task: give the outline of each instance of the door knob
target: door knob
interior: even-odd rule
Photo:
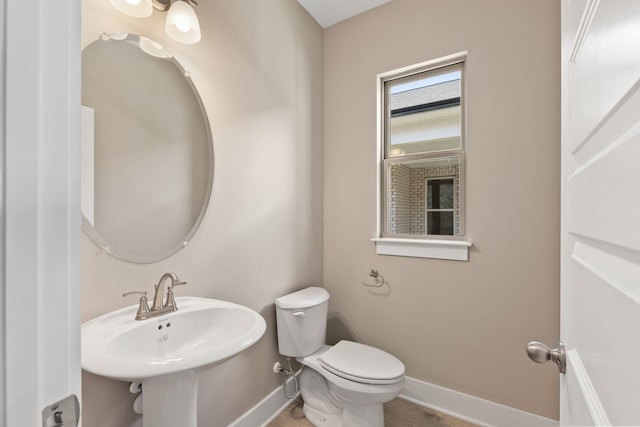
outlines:
[[[543,343],[536,341],[530,341],[527,346],[526,349],[528,357],[533,361],[537,363],[545,363],[549,361],[552,361],[557,364],[560,373],[564,374],[566,371],[566,356],[564,344],[560,340],[558,347],[553,350]]]

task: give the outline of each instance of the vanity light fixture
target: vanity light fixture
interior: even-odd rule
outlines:
[[[170,37],[179,42],[186,44],[193,44],[199,42],[201,38],[201,34],[199,21],[192,5],[197,6],[196,0],[111,0],[112,5],[121,12],[133,17],[143,18],[151,15],[153,9],[163,12],[168,12],[165,23],[165,31]]]

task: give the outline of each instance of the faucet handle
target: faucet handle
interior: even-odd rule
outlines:
[[[177,281],[179,282],[172,283],[168,288],[169,290],[175,287],[176,286],[185,285],[188,283],[185,281]]]
[[[169,286],[167,290],[167,301],[164,307],[171,308],[175,311],[177,310],[173,289],[176,286],[185,285],[187,284],[186,280],[181,282],[176,282]]]
[[[141,294],[138,311],[136,313],[135,320],[142,320],[146,318],[146,316],[150,311],[148,304],[147,297],[147,291],[133,291],[127,292],[122,294],[123,298],[133,294]]]

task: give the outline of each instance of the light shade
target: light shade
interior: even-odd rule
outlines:
[[[165,30],[170,37],[179,42],[187,44],[193,44],[199,42],[201,38],[200,25],[196,14],[192,7],[185,1],[178,0],[172,4],[168,12],[165,25]]]
[[[153,8],[152,4],[152,0],[111,0],[111,4],[117,9],[122,12],[130,16],[140,18],[148,17],[152,14]]]

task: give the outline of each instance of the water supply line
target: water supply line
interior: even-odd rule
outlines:
[[[291,399],[295,398],[299,390],[299,386],[298,382],[297,377],[294,372],[291,365],[291,357],[287,357],[287,365],[288,369],[283,368],[281,364],[278,361],[274,366],[274,373],[284,373],[283,386],[283,394],[287,399]],[[295,387],[293,394],[289,395],[287,393],[287,382],[289,377],[293,377]]]

